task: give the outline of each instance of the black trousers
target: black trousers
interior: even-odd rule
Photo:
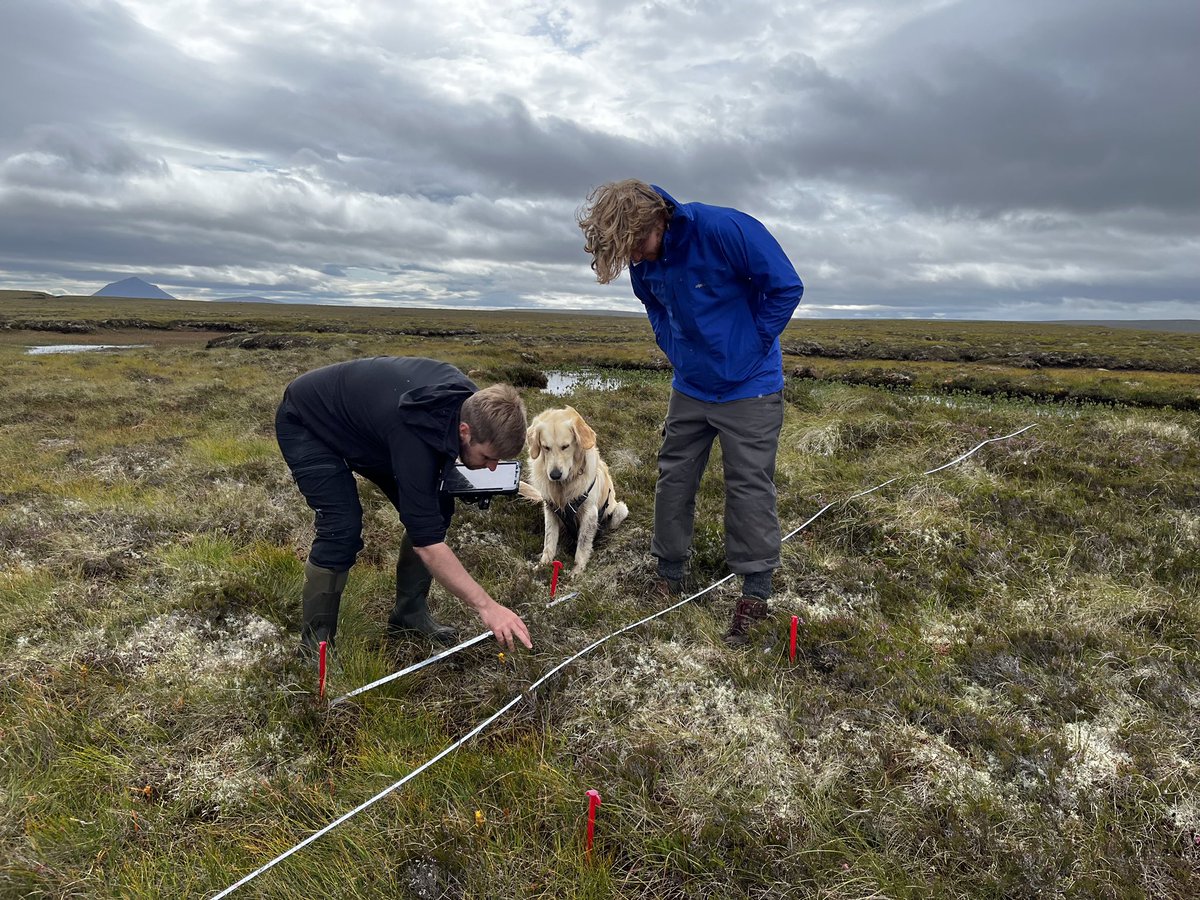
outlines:
[[[399,498],[395,479],[389,471],[376,471],[353,468],[338,454],[317,438],[303,423],[285,399],[277,411],[275,423],[277,441],[295,482],[315,515],[315,537],[308,560],[318,566],[335,571],[348,570],[363,547],[362,536],[363,512],[354,473],[374,482],[398,510]]]

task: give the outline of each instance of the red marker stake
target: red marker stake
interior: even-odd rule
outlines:
[[[789,653],[791,662],[796,659],[797,645],[798,616],[793,615],[791,619],[790,636],[790,649]]]
[[[599,792],[593,789],[591,789],[586,792],[589,802],[586,838],[586,852],[590,855],[592,849],[594,837],[595,809],[601,805],[601,798]]]
[[[563,565],[561,561],[555,560],[553,563],[553,570],[550,587],[550,598],[553,599],[556,591],[559,573]]]
[[[319,688],[318,693],[320,697],[324,696],[325,689],[326,671],[327,642],[322,640],[319,644]]]

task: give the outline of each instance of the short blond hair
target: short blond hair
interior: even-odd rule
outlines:
[[[649,185],[635,178],[603,184],[592,190],[587,197],[585,206],[575,215],[585,238],[585,251],[592,255],[591,267],[596,274],[598,283],[607,284],[617,278],[628,264],[635,248],[644,241],[657,226],[666,222],[669,215],[669,204]]]
[[[512,458],[518,456],[524,447],[527,427],[527,413],[522,399],[516,389],[507,384],[496,384],[476,392],[464,401],[459,418],[470,427],[472,444],[488,443],[499,458]]]

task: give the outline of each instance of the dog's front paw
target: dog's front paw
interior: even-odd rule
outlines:
[[[543,553],[539,560],[539,565],[546,566],[552,563],[554,558],[553,554]]]

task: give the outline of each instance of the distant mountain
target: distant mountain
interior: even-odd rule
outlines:
[[[551,312],[570,313],[594,316],[634,317],[641,318],[646,315],[643,310],[595,309],[573,309],[548,309],[544,311]]]
[[[1200,332],[1200,320],[1194,319],[1168,320],[1055,320],[1053,324],[1064,324],[1098,326],[1171,332],[1180,332],[1191,333]]]
[[[178,299],[156,286],[136,277],[131,277],[118,282],[110,283],[96,292],[91,296],[105,296],[142,299]]]
[[[284,301],[250,295],[239,296],[220,298],[212,302],[229,302],[252,303],[275,303],[304,302],[302,301]]]

